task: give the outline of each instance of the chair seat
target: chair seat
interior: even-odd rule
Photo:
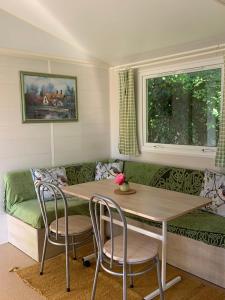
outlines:
[[[158,254],[159,244],[157,240],[132,231],[128,231],[127,234],[127,263],[133,264],[138,263],[143,263],[152,259]],[[123,235],[119,235],[119,236],[114,237],[114,246],[113,259],[118,262],[121,263],[123,262]],[[111,258],[111,239],[104,244],[103,251],[105,255],[109,258]]]
[[[68,234],[71,235],[78,235],[92,230],[92,225],[90,217],[89,217],[82,215],[71,215],[73,216],[68,216]],[[58,234],[63,235],[65,235],[65,217],[62,217],[58,219]],[[52,222],[49,227],[51,232],[56,233],[56,220]]]

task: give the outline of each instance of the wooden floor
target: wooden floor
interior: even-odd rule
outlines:
[[[14,267],[24,267],[35,263],[34,261],[12,245],[8,244],[0,245],[0,300],[42,300],[43,298],[36,292],[24,284],[15,273],[8,271]],[[165,292],[165,300],[225,300],[225,290],[201,279],[176,268],[168,266],[168,280],[178,275],[182,275],[182,281]],[[152,275],[142,276],[135,279],[135,290],[140,296],[140,300],[147,293],[148,293],[156,286],[155,274],[151,273]]]

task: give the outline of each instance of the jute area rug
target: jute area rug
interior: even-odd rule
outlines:
[[[41,277],[39,274],[40,263],[35,264],[26,268],[17,270],[18,275],[26,284],[34,289],[47,299],[49,300],[53,300],[61,299],[59,300],[70,299],[83,300],[90,299],[94,275],[94,266],[88,268],[83,266],[82,262],[78,259],[77,261],[70,259],[71,290],[69,293],[65,291],[66,286],[65,271],[65,255],[62,254],[51,259],[46,260],[45,264],[44,273]],[[98,279],[96,296],[96,300],[117,300],[122,299],[122,281],[120,282],[113,276],[107,276],[104,271],[100,271]],[[135,291],[128,288],[128,300],[139,300],[142,298]]]

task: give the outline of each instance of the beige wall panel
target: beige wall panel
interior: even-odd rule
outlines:
[[[78,90],[81,91],[85,90],[86,91],[97,91],[101,92],[104,91],[108,93],[108,70],[100,67],[96,67],[88,65],[68,64],[57,62],[55,62],[51,64],[51,71],[52,73],[69,75],[75,76],[77,77],[78,85]]]
[[[6,172],[12,170],[25,169],[33,166],[46,164],[50,166],[51,160],[50,133],[50,124],[22,124],[21,109],[20,83],[19,76],[19,71],[23,70],[39,72],[47,72],[47,60],[31,59],[0,55],[0,88],[1,92],[0,105],[0,229],[0,243],[7,240],[7,227],[3,207],[3,202],[4,194],[2,178]]]
[[[108,80],[108,70],[101,68],[90,66],[84,66],[72,64],[64,64],[56,62],[51,64],[51,72],[59,74],[72,75],[77,77],[78,111],[78,122],[74,122],[61,124],[53,124],[54,138],[54,147],[55,163],[56,165],[65,164],[72,162],[90,161],[104,157],[109,157],[110,153],[109,122]]]
[[[0,243],[7,240],[7,230],[6,220],[3,207],[3,201],[4,195],[2,178],[7,171],[27,169],[33,166],[41,167],[55,165],[61,165],[92,160],[109,157],[110,153],[109,123],[108,70],[103,68],[90,65],[84,65],[43,59],[31,59],[31,58],[0,55],[0,88],[1,92],[0,105],[0,229]],[[47,73],[48,71],[52,73],[77,76],[78,86],[78,106],[79,122],[35,124],[22,124],[21,109],[20,81],[19,74],[20,70]]]

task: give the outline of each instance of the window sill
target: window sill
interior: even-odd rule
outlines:
[[[187,147],[179,146],[173,146],[149,145],[143,145],[141,148],[141,152],[147,152],[163,154],[176,155],[183,156],[200,157],[211,158],[215,158],[216,152],[216,147],[211,148],[203,147],[197,147],[197,149],[194,148],[196,147],[191,147],[188,149]]]

